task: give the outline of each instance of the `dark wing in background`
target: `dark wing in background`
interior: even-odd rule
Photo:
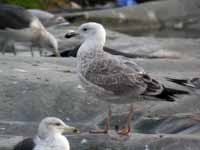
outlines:
[[[24,139],[24,140],[20,142],[16,145],[15,146],[13,150],[33,150],[33,149],[35,145],[34,140],[31,138],[26,138],[28,139]]]
[[[12,28],[13,29],[19,29],[28,28],[30,24],[30,23],[34,17],[28,12],[25,8],[13,5],[1,4],[0,5],[0,29]]]

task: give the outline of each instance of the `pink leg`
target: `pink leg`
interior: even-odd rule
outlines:
[[[106,120],[106,121],[104,129],[92,130],[91,129],[90,133],[99,134],[103,134],[101,133],[107,134],[108,132],[109,129],[110,131],[110,126],[112,114],[111,107],[109,104],[108,116]]]
[[[130,131],[131,133],[132,128],[131,124],[132,125],[131,123],[133,114],[133,103],[132,105],[131,103],[130,108],[127,119],[127,127],[123,128],[124,129],[119,130],[118,134],[125,135],[129,135]]]

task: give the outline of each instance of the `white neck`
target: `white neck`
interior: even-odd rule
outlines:
[[[81,53],[91,53],[96,54],[94,53],[103,51],[103,46],[105,45],[106,37],[104,29],[103,31],[99,30],[101,31],[97,31],[94,35],[87,38],[82,44],[78,51],[78,55],[79,57]]]
[[[45,149],[43,148],[48,149],[48,147],[53,148],[56,150],[62,149],[63,150],[70,150],[70,145],[67,139],[64,135],[60,134],[53,134],[49,136],[44,139],[42,139],[38,136],[36,136],[36,138],[34,140],[37,146],[36,146],[34,150],[42,150]]]
[[[30,24],[31,29],[34,30],[40,30],[38,29],[42,30],[46,30],[42,23],[40,22],[38,18],[34,17],[36,18],[33,18],[32,22]]]

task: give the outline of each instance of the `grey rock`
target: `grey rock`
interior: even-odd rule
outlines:
[[[94,11],[83,12],[79,13],[70,13],[72,14],[66,13],[64,18],[75,18],[78,20],[83,21],[87,20],[88,21],[95,21],[100,22],[108,27],[108,28],[133,35],[148,35],[165,36],[170,33],[171,36],[181,36],[188,37],[188,33],[193,37],[199,37],[199,23],[200,17],[199,19],[200,9],[199,11],[200,2],[197,0],[165,0],[161,1],[158,1],[146,3],[129,7],[124,7],[120,8]],[[173,34],[174,31],[178,34]]]
[[[155,150],[159,149],[166,150],[188,150],[186,149],[198,150],[200,145],[199,144],[199,137],[194,137],[182,135],[164,135],[166,134],[161,135],[141,134],[133,134],[126,138],[112,138],[108,135],[95,135],[83,134],[85,135],[73,136],[69,136],[67,137],[69,140],[71,144],[71,149],[92,150],[90,149],[97,150],[130,150],[134,149],[139,150],[145,150],[145,147],[147,147],[151,150]],[[13,145],[18,142],[23,138],[21,137],[11,137],[7,136],[9,137],[1,137],[1,140],[6,143],[10,143],[0,149],[2,149],[11,150]],[[82,139],[87,139],[87,143],[80,144]]]
[[[70,141],[73,149],[123,149],[127,150],[132,148],[139,149],[143,149],[146,144],[150,145],[150,149],[167,149],[171,148],[175,150],[178,141],[182,149],[188,146],[195,149],[198,145],[199,140],[195,138],[196,136],[191,134],[194,132],[184,132],[192,137],[188,139],[181,137],[167,136],[163,139],[158,135],[161,133],[174,133],[180,129],[184,129],[188,130],[198,126],[198,121],[195,121],[191,124],[191,117],[184,116],[182,119],[177,119],[176,116],[170,118],[171,114],[189,113],[194,114],[198,112],[200,103],[198,97],[194,98],[191,96],[179,97],[175,103],[159,102],[139,102],[134,104],[135,111],[133,121],[134,132],[146,133],[143,122],[143,117],[147,115],[156,115],[164,118],[161,124],[157,124],[152,121],[151,123],[147,122],[146,124],[149,128],[153,126],[154,130],[151,135],[141,134],[135,134],[127,139],[120,139],[116,134],[112,135],[92,135],[88,134],[88,130],[98,127],[101,127],[106,117],[107,103],[96,99],[91,96],[78,86],[80,83],[76,76],[75,65],[76,67],[75,59],[71,58],[59,59],[61,58],[39,58],[19,57],[1,56],[0,63],[0,81],[1,85],[0,90],[0,135],[12,135],[33,136],[36,131],[38,122],[45,116],[56,116],[61,118],[70,124],[79,127],[83,133],[81,135],[69,136]],[[142,60],[135,61],[139,64],[144,67],[147,72],[167,85],[172,87],[183,88],[164,80],[164,76],[174,76],[178,77],[194,75],[199,75],[199,60],[194,59],[186,61],[186,60]],[[112,124],[112,130],[116,124],[124,124],[126,120],[126,113],[128,110],[128,105],[113,105],[112,109],[114,113]],[[81,145],[81,139],[87,139],[88,143]],[[0,150],[7,146],[9,148],[11,144],[5,144],[0,146]],[[196,133],[200,129],[196,128]],[[189,122],[191,126],[187,126]],[[176,126],[175,129],[170,128]],[[9,141],[9,138],[4,139]]]
[[[160,58],[178,59],[183,58],[200,58],[200,50],[199,52],[200,43],[199,39],[186,38],[167,38],[145,37],[134,37],[108,30],[107,31],[107,37],[106,46],[120,52],[122,52],[134,57],[136,55],[140,55],[145,57]],[[64,37],[66,33],[68,30],[72,30],[78,28],[74,26],[64,26],[56,27],[58,26],[53,26],[48,28],[48,31],[54,35],[58,39],[59,43],[59,50],[61,51],[70,50],[72,49],[81,43],[79,39],[71,38],[73,39],[65,39]],[[18,55],[25,56],[30,56],[30,53],[27,52],[27,50],[30,46],[30,45],[22,43],[16,43],[15,46],[16,50],[19,52]],[[44,49],[45,53],[47,53],[48,56],[52,53],[49,51]],[[34,49],[36,55],[36,52],[38,55],[38,49]]]
[[[146,145],[152,150],[185,150],[190,149],[195,150],[199,150],[199,131],[200,133],[199,118],[200,104],[199,97],[195,95],[190,95],[181,97],[177,97],[177,101],[173,103],[153,101],[147,102],[138,102],[134,104],[133,129],[133,134],[129,137],[119,137],[114,131],[115,125],[119,125],[120,129],[126,122],[126,117],[129,105],[112,105],[113,116],[112,121],[112,131],[107,135],[93,135],[88,133],[89,130],[98,127],[103,127],[107,113],[107,103],[96,99],[79,86],[80,83],[76,75],[76,62],[75,58],[51,58],[37,57],[33,58],[27,57],[26,47],[22,44],[17,46],[19,54],[16,58],[9,55],[0,56],[0,138],[0,150],[10,150],[19,141],[28,136],[34,136],[37,129],[38,122],[44,117],[49,116],[55,116],[61,118],[70,125],[78,127],[81,131],[81,135],[68,135],[72,149],[92,150],[144,150]],[[162,82],[167,86],[175,88],[187,90],[183,87],[172,83],[165,80],[165,77],[174,77],[178,78],[199,76],[200,60],[200,51],[199,53],[200,44],[199,39],[165,38],[141,37],[133,37],[108,30],[106,46],[124,52],[132,54],[155,55],[165,59],[135,59],[135,61],[147,71],[151,75]],[[73,29],[77,27],[60,27],[52,26],[48,30],[55,35],[60,40],[60,50],[71,49],[81,42],[77,39],[66,40],[64,36],[68,29]]]

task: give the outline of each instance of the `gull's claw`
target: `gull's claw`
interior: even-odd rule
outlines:
[[[128,136],[130,134],[131,130],[129,127],[125,127],[127,128],[124,128],[118,131],[118,134]]]

